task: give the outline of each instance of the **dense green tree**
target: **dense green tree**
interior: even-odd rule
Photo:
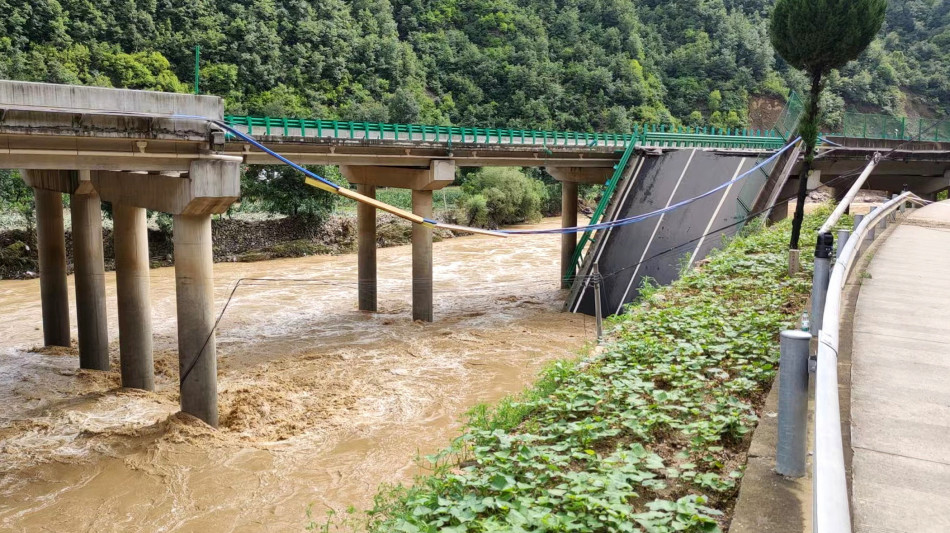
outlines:
[[[305,216],[313,221],[315,230],[327,218],[332,211],[338,196],[311,186],[305,183],[303,174],[289,166],[281,165],[256,165],[247,167],[242,177],[242,200],[252,202],[265,211],[290,216]],[[336,167],[309,166],[308,169],[328,179],[341,184],[345,182]]]
[[[807,106],[799,122],[798,131],[802,138],[805,156],[799,181],[799,188],[790,244],[790,249],[797,249],[807,193],[807,178],[811,168],[819,129],[820,101],[823,77],[833,69],[839,69],[858,57],[868,46],[881,28],[885,18],[887,0],[778,0],[773,11],[770,26],[771,41],[777,52],[792,66],[806,73],[810,79],[810,90]]]
[[[771,0],[558,0],[327,0],[312,2],[305,0],[0,0],[0,78],[168,90],[191,90],[195,45],[202,46],[201,90],[225,97],[229,113],[258,113],[282,108],[304,116],[539,128],[605,130],[645,122],[684,122],[695,110],[707,117],[720,110],[720,122],[731,123],[732,112],[745,124],[750,98],[784,98],[791,90],[807,92],[809,79],[774,53],[767,34]],[[828,91],[849,105],[895,113],[923,110],[939,115],[950,110],[950,79],[943,74],[950,66],[950,6],[931,0],[890,0],[886,30],[857,61],[826,75]],[[709,94],[719,90],[721,105],[711,110]],[[830,128],[837,116],[828,115]]]

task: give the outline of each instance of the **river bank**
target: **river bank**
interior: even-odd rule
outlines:
[[[827,205],[805,218],[802,240],[803,273],[790,277],[787,272],[787,248],[790,220],[737,238],[669,286],[642,290],[640,303],[609,322],[607,339],[587,359],[555,363],[533,387],[495,406],[477,410],[460,437],[433,458],[432,473],[416,479],[412,485],[387,486],[367,515],[354,514],[338,526],[375,531],[460,531],[531,530],[608,532],[645,530],[660,533],[679,531],[727,531],[746,462],[749,442],[778,366],[778,333],[798,322],[810,289],[810,243],[828,212]]]
[[[111,372],[79,371],[73,350],[30,351],[41,342],[38,280],[0,281],[0,401],[6,406],[0,417],[0,530],[27,531],[44,528],[74,531],[163,530],[257,531],[300,530],[306,523],[306,510],[310,505],[315,516],[371,506],[380,482],[409,481],[421,471],[414,456],[436,451],[459,431],[461,415],[476,403],[493,402],[528,385],[547,362],[573,356],[594,334],[590,318],[560,313],[563,295],[558,282],[559,239],[544,235],[506,239],[472,236],[434,244],[436,323],[422,324],[410,321],[411,254],[407,246],[379,250],[380,313],[367,315],[356,310],[355,255],[316,256],[249,263],[215,264],[215,297],[219,310],[237,279],[279,277],[310,280],[242,285],[219,326],[218,340],[221,429],[217,431],[178,415],[174,271],[165,267],[151,272],[157,391],[153,393],[120,390],[115,360]],[[107,274],[110,334],[115,352],[116,327],[114,275]],[[540,227],[553,227],[559,222],[549,218]]]

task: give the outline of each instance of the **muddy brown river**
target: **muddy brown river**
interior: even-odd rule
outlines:
[[[304,529],[308,505],[319,518],[329,509],[368,508],[381,483],[408,482],[420,471],[414,457],[443,448],[458,432],[461,417],[475,403],[497,400],[528,385],[547,361],[573,356],[594,335],[591,319],[559,312],[564,294],[557,286],[559,237],[545,235],[504,239],[473,236],[434,244],[435,323],[423,324],[410,321],[410,249],[398,247],[379,250],[379,314],[363,314],[356,309],[356,256],[350,255],[215,265],[216,306],[219,311],[239,278],[267,278],[281,281],[242,281],[218,328],[220,430],[175,413],[178,409],[174,269],[154,269],[151,276],[157,391],[153,393],[119,389],[114,275],[107,274],[107,293],[113,354],[113,372],[80,371],[75,349],[35,350],[42,342],[38,280],[0,282],[0,531],[267,531]]]

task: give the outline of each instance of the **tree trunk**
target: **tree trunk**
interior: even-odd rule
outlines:
[[[818,133],[819,100],[821,92],[821,85],[822,73],[818,71],[812,75],[812,83],[809,104],[804,116],[800,123],[799,131],[804,145],[804,159],[799,178],[799,185],[796,208],[794,213],[790,243],[790,249],[798,249],[800,235],[804,214],[804,206],[807,194],[807,179],[811,170]]]

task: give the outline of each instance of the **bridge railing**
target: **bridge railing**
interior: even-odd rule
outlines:
[[[813,533],[851,532],[850,512],[840,415],[838,367],[839,323],[843,289],[865,246],[874,240],[907,202],[922,203],[921,199],[911,193],[906,192],[879,206],[863,218],[849,237],[846,231],[839,237],[837,258],[829,277],[823,278],[827,284],[818,341],[815,375],[815,432],[813,472]],[[819,235],[819,246],[831,246],[830,234]],[[816,257],[816,284],[819,284],[819,265]],[[796,437],[804,439],[804,434]]]
[[[899,140],[914,140],[940,142],[950,142],[950,119],[934,119],[899,117],[883,114],[874,114],[851,112],[845,112],[842,118],[841,127],[836,131],[823,134],[827,136],[837,136],[866,139]],[[804,108],[804,103],[797,93],[791,92],[775,126],[775,131],[787,139],[791,138],[796,132],[799,120]]]
[[[464,144],[510,145],[554,147],[605,148],[626,149],[630,143],[647,147],[679,147],[749,149],[779,149],[783,144],[783,138],[773,131],[737,129],[698,128],[661,125],[637,125],[631,133],[608,133],[511,129],[499,128],[475,128],[410,124],[359,122],[315,119],[260,117],[227,115],[224,120],[231,126],[251,135],[362,141],[376,140]]]
[[[804,110],[804,105],[797,93],[792,92],[789,96],[785,106],[780,114],[774,129],[788,141],[795,136],[800,118]]]
[[[866,114],[846,112],[843,117],[841,131],[838,135],[847,137],[871,139],[884,139],[932,141],[937,142],[950,142],[950,120],[940,120],[920,118],[897,117],[881,114]]]

